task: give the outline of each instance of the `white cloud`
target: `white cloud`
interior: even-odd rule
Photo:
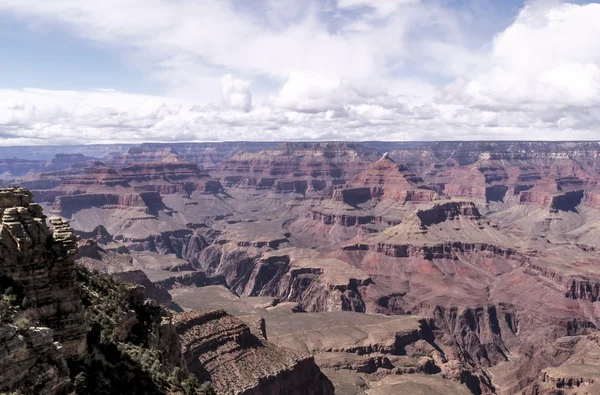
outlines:
[[[600,37],[600,4],[579,5],[541,2],[526,6],[520,13],[514,23],[495,38],[489,61],[489,68],[476,73],[466,85],[465,92],[475,104],[514,106],[529,106],[535,104],[558,106],[600,106],[600,48],[592,37]]]
[[[302,112],[312,113],[323,112],[329,110],[340,110],[345,108],[345,106],[351,103],[368,99],[368,97],[363,96],[353,88],[354,87],[344,80],[328,78],[322,75],[311,75],[300,73],[292,73],[287,81],[278,93],[269,99],[267,102],[275,107]]]
[[[90,2],[55,0],[51,2],[0,0],[0,10],[7,10],[32,23],[59,24],[80,36],[118,46],[125,43],[135,49],[133,54],[153,65],[148,73],[168,83],[170,94],[160,97],[134,95],[112,90],[83,92],[31,90],[0,90],[0,141],[1,145],[119,141],[345,139],[595,139],[600,121],[600,47],[593,39],[600,36],[600,4],[577,5],[543,1],[526,5],[508,27],[482,48],[469,44],[461,30],[461,20],[443,8],[408,0],[337,0],[337,9],[341,14],[326,22],[319,15],[323,10],[310,1],[301,6],[288,0],[266,0],[263,5],[269,20],[245,10],[240,10],[227,1],[213,2],[145,0]],[[344,12],[357,15],[347,20]]]
[[[252,98],[250,90],[250,81],[235,78],[229,74],[221,78],[221,99],[222,103],[226,108],[249,112],[252,107]]]
[[[179,94],[186,85],[191,92],[204,88],[202,79],[196,83],[199,73],[206,73],[218,79],[213,70],[221,70],[220,74],[231,73],[246,78],[258,75],[283,81],[293,72],[325,75],[330,78],[371,79],[387,79],[386,73],[391,61],[406,55],[401,52],[408,39],[406,32],[412,27],[419,28],[428,24],[442,26],[445,15],[436,7],[419,6],[418,2],[409,0],[343,0],[341,6],[351,9],[363,5],[352,19],[336,19],[335,26],[321,17],[327,2],[312,1],[268,0],[253,1],[251,6],[244,2],[223,1],[167,0],[105,0],[101,1],[61,0],[44,1],[32,0],[0,0],[0,13],[8,13],[29,24],[44,28],[64,27],[77,36],[126,50],[128,56],[137,58],[132,63],[138,64]],[[371,21],[372,10],[386,15],[387,21]],[[358,22],[368,25],[369,31],[357,32],[350,28]]]
[[[385,85],[379,85],[371,81],[361,81],[345,79],[337,79],[329,78],[323,75],[312,75],[301,73],[292,73],[278,93],[267,99],[266,104],[279,108],[300,112],[313,113],[325,112],[329,110],[336,111],[344,111],[350,107],[362,104],[370,104],[397,109],[404,107],[406,101],[401,97],[390,94]],[[411,93],[411,96],[418,96]]]

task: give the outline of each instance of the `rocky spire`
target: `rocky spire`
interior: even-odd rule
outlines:
[[[62,344],[66,355],[75,355],[85,353],[85,335],[87,331],[84,322],[81,300],[75,281],[75,258],[77,253],[76,236],[68,223],[59,218],[53,218],[49,221],[53,227],[53,233],[49,228],[40,206],[32,202],[32,193],[22,188],[8,188],[0,190],[0,276],[9,277],[23,289],[24,295],[32,306],[20,314],[33,323],[37,322],[52,329],[54,333],[54,338]]]

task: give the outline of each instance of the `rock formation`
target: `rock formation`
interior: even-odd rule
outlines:
[[[89,208],[128,209],[136,210],[152,215],[157,215],[159,210],[167,209],[162,200],[162,195],[175,194],[189,195],[193,193],[212,195],[222,191],[221,184],[202,171],[194,164],[180,161],[176,156],[166,156],[161,162],[153,162],[130,165],[117,170],[98,161],[65,178],[63,174],[58,174],[58,178],[62,179],[58,185],[51,183],[47,185],[51,188],[34,191],[40,201],[53,202],[53,210],[61,215],[68,217],[80,210]]]
[[[44,169],[44,161],[22,159],[16,158],[7,158],[5,159],[0,159],[0,179],[7,179],[9,180],[24,176],[32,172],[38,172]]]
[[[410,172],[406,167],[396,164],[386,153],[377,161],[368,165],[366,169],[359,174],[350,184],[349,188],[338,189],[334,191],[333,196],[334,200],[342,201],[348,204],[353,205],[367,201],[371,199],[388,199],[400,202],[430,202],[437,199],[437,193],[428,186],[423,183],[421,178]]]
[[[75,279],[76,236],[68,224],[59,218],[50,219],[53,233],[48,226],[40,206],[32,202],[32,195],[29,191],[21,189],[2,189],[0,193],[0,210],[2,214],[0,226],[0,275],[15,288],[19,288],[24,298],[33,306],[22,311],[21,316],[30,321],[38,322],[53,329],[55,339],[61,343],[67,356],[77,355],[84,352],[86,328],[83,319],[83,311]]]
[[[46,163],[45,167],[44,172],[61,170],[71,168],[83,168],[92,162],[97,160],[97,158],[89,157],[81,153],[71,153],[67,154],[59,153],[54,156],[54,158]]]
[[[3,350],[0,354],[0,390],[7,391],[22,389],[27,393],[48,394],[54,394],[65,393],[70,389],[69,372],[62,347],[54,341],[52,332],[49,328],[39,327],[32,327],[26,330],[21,330],[11,326],[1,326],[0,331],[0,341],[3,346]]]
[[[213,173],[221,178],[222,183],[226,186],[237,186],[264,189],[271,189],[279,193],[295,193],[319,196],[331,192],[336,185],[344,184],[346,180],[354,178],[360,171],[362,165],[372,160],[378,155],[377,151],[351,143],[284,143],[277,149],[264,150],[258,153],[240,152],[219,164]]]
[[[248,152],[257,152],[264,149],[276,148],[280,143],[256,142],[224,142],[222,143],[173,143],[169,144],[159,143],[144,143],[139,146],[129,148],[125,153],[115,153],[110,155],[109,163],[118,167],[140,163],[158,162],[166,157],[174,155],[179,159],[183,161],[197,164],[202,169],[207,170],[211,170],[219,163],[229,158],[241,150]]]
[[[247,325],[238,319],[229,315],[223,309],[204,313],[183,313],[174,317],[175,328],[181,339],[182,354],[190,371],[198,377],[213,382],[216,390],[220,393],[242,394],[246,395],[257,394],[310,394],[321,395],[333,394],[333,387],[329,381],[316,366],[312,357],[276,347],[253,335]],[[232,365],[230,361],[235,361]]]
[[[53,231],[47,225],[40,206],[32,202],[32,194],[24,189],[0,189],[0,320],[0,338],[4,347],[0,352],[0,391],[53,394],[70,393],[74,389],[79,393],[166,393],[201,390],[196,384],[199,380],[210,381],[219,393],[246,394],[333,394],[333,387],[308,355],[287,351],[253,335],[247,325],[222,311],[176,315],[156,305],[156,300],[144,300],[151,297],[171,299],[161,286],[153,285],[141,270],[121,271],[132,262],[107,252],[91,240],[81,244],[81,262],[92,269],[100,263],[104,272],[118,271],[114,276],[146,285],[146,289],[138,285],[123,283],[74,265],[78,250],[76,234],[67,223],[58,217],[50,219]],[[179,278],[182,283],[199,284],[197,276]]]
[[[599,324],[600,273],[598,266],[600,216],[598,142],[466,142],[234,143],[162,143],[123,147],[72,147],[54,162],[72,162],[68,168],[37,168],[29,162],[17,175],[4,176],[34,188],[36,199],[46,209],[67,219],[82,239],[79,246],[82,264],[146,286],[146,291],[131,291],[138,304],[149,298],[147,309],[164,305],[202,311],[225,309],[236,316],[251,334],[259,339],[310,353],[339,393],[415,391],[497,394],[572,392],[594,390],[594,368],[587,369],[580,378],[573,374],[580,366],[597,364],[580,356],[589,349]],[[419,324],[418,336],[396,352],[389,351],[395,335],[379,326],[365,327],[362,320],[380,322],[380,314],[413,319]],[[125,310],[115,330],[124,341],[146,339],[133,328],[140,317]],[[57,149],[30,149],[27,158],[51,160]],[[179,339],[166,314],[162,323],[166,338]],[[41,341],[39,351],[60,359],[60,353]],[[8,209],[7,219],[10,224],[21,215]],[[231,319],[222,317],[208,322],[230,324]],[[62,375],[46,381],[60,387]],[[246,383],[247,371],[241,368],[240,380]],[[172,360],[184,357],[177,351]],[[215,377],[222,373],[212,366]]]

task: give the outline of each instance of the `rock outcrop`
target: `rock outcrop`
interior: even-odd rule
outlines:
[[[335,258],[320,258],[311,250],[305,252],[280,250],[266,253],[257,261],[243,289],[242,294],[250,296],[272,296],[284,301],[296,302],[306,311],[350,311],[365,312],[366,307],[361,295],[374,282],[371,278],[359,269],[355,268],[344,262]]]
[[[56,394],[67,393],[71,386],[69,378],[69,371],[62,346],[54,341],[52,332],[49,328],[39,327],[31,327],[23,330],[13,326],[2,326],[0,330],[0,342],[2,346],[0,353],[0,391],[12,391],[21,389],[33,394]]]
[[[88,328],[84,321],[84,313],[80,295],[75,280],[76,237],[69,225],[57,217],[50,220],[53,230],[49,228],[40,206],[32,202],[32,194],[23,188],[0,189],[0,290],[2,294],[2,326],[0,330],[3,346],[0,352],[0,391],[25,389],[38,393],[59,393],[71,388],[65,358],[82,356],[86,351],[86,335]]]
[[[221,310],[202,313],[182,313],[174,317],[175,328],[181,339],[181,350],[190,371],[198,377],[212,382],[217,392],[225,394],[256,395],[269,393],[275,395],[294,394],[322,395],[333,394],[333,386],[315,364],[312,356],[300,354],[277,347],[252,334],[248,326],[238,319]]]
[[[597,334],[585,336],[570,336],[559,338],[554,343],[540,347],[536,356],[543,362],[539,367],[541,371],[535,381],[522,392],[527,395],[546,395],[563,394],[567,395],[584,394],[596,394],[600,389],[600,346]]]
[[[375,162],[370,164],[353,180],[349,184],[348,188],[337,189],[333,191],[332,199],[352,205],[360,204],[372,199],[378,200],[386,199],[398,202],[431,202],[438,199],[438,194],[434,191],[432,186],[425,185],[422,179],[409,171],[406,167],[395,163],[386,152],[382,158]]]
[[[0,189],[0,210],[2,215],[0,225],[0,275],[22,290],[23,295],[33,307],[29,308],[22,312],[22,316],[31,321],[36,321],[52,329],[56,340],[61,343],[67,356],[82,354],[85,349],[85,334],[88,330],[84,324],[82,306],[75,280],[75,257],[77,252],[76,237],[70,226],[59,218],[49,219],[54,231],[48,227],[40,206],[32,202],[32,193],[23,189]]]

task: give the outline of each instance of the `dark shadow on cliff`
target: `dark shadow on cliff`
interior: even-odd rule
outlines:
[[[563,195],[555,196],[552,202],[552,209],[557,211],[572,212],[578,212],[577,207],[581,202],[583,198],[584,194],[584,190],[582,190],[567,192]]]
[[[73,358],[68,360],[68,364],[75,387],[78,395],[92,394],[97,395],[112,395],[117,388],[120,394],[165,394],[165,392],[159,389],[149,374],[145,372],[139,364],[128,356],[113,343],[100,343],[102,328],[98,325],[94,325],[87,336],[88,354],[85,358]]]
[[[158,216],[158,212],[162,210],[169,210],[169,207],[165,205],[159,195],[159,199],[156,199],[156,194],[150,193],[140,193],[140,196],[147,208],[147,213],[153,216]]]
[[[486,203],[493,202],[504,202],[504,199],[509,188],[503,185],[493,185],[495,186],[487,187],[485,191],[486,199]]]

